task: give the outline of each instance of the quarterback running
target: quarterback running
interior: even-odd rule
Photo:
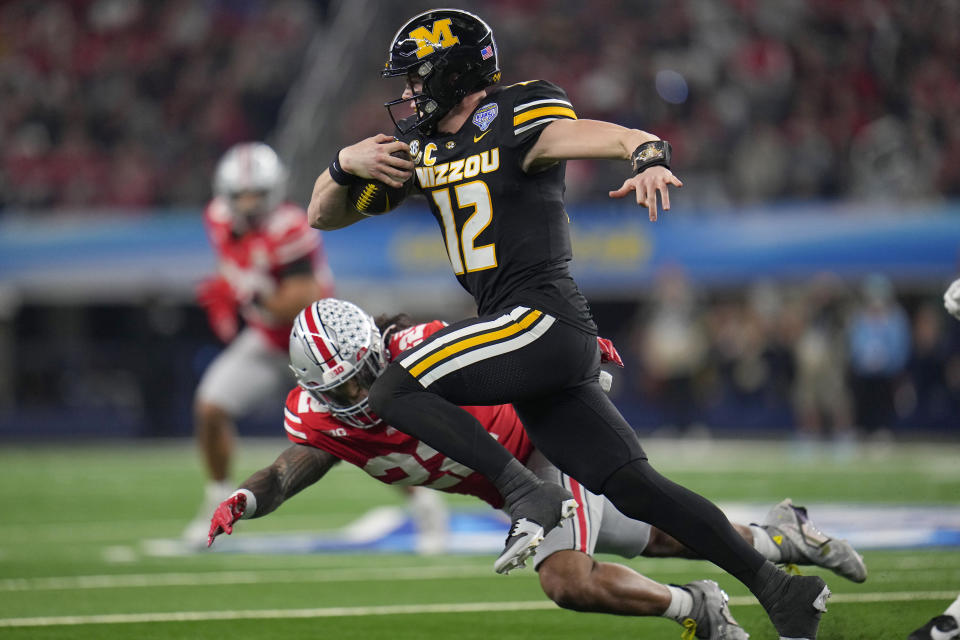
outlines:
[[[386,422],[488,478],[504,498],[513,523],[505,548],[493,567],[507,572],[535,552],[539,539],[575,512],[570,490],[537,477],[499,443],[484,435],[483,425],[461,406],[512,403],[534,445],[550,462],[591,491],[605,496],[622,514],[654,525],[740,580],[760,600],[781,638],[815,638],[830,590],[818,576],[791,576],[776,567],[742,538],[719,509],[707,499],[663,477],[651,466],[631,427],[599,386],[600,352],[590,308],[568,270],[572,256],[568,218],[563,203],[565,160],[604,157],[629,162],[634,174],[609,195],[614,198],[633,197],[653,221],[670,206],[670,188],[683,185],[671,171],[671,146],[651,133],[596,120],[580,119],[562,87],[538,78],[501,87],[500,62],[492,28],[476,15],[456,9],[435,9],[415,16],[401,26],[389,45],[383,77],[403,80],[401,97],[387,104],[396,126],[394,135],[379,134],[342,149],[315,183],[308,213],[312,226],[330,231],[366,219],[347,196],[357,181],[376,180],[396,189],[411,181],[413,189],[424,196],[439,227],[454,275],[476,302],[479,316],[452,324],[392,362],[370,390],[370,407]]]

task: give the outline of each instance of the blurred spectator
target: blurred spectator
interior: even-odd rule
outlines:
[[[742,429],[751,429],[763,425],[773,428],[784,428],[791,424],[786,402],[793,373],[793,358],[786,341],[789,335],[782,319],[782,294],[774,283],[762,281],[752,286],[745,297],[725,295],[707,307],[705,318],[710,347],[709,356],[710,385],[709,412],[711,424]]]
[[[960,409],[960,356],[950,343],[950,336],[944,324],[950,319],[937,304],[931,302],[920,305],[913,318],[913,350],[907,365],[908,383],[901,394],[906,422],[912,427],[938,428],[954,426]]]
[[[862,300],[852,313],[847,330],[849,357],[849,366],[857,426],[871,433],[889,430],[896,420],[895,401],[896,383],[903,373],[910,351],[910,327],[905,311],[894,298],[891,282],[884,276],[875,273],[865,280],[862,287]]]
[[[792,391],[796,423],[802,446],[808,450],[799,453],[811,452],[828,428],[837,445],[835,452],[840,457],[852,453],[853,431],[852,398],[845,377],[846,350],[844,329],[845,313],[843,294],[840,281],[830,274],[824,274],[811,281],[808,290],[796,300],[786,315],[799,326],[795,327],[793,349],[796,365],[796,376]]]
[[[640,319],[640,326],[634,342],[641,362],[643,377],[641,384],[644,394],[651,399],[661,412],[663,426],[670,430],[687,431],[698,417],[695,379],[705,365],[707,346],[703,329],[698,319],[698,311],[691,288],[683,272],[678,269],[669,269],[659,275],[653,300],[646,316]]]

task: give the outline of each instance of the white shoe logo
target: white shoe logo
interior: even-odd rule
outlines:
[[[930,636],[931,640],[954,640],[960,637],[957,628],[946,632],[937,629],[935,625],[930,631]]]

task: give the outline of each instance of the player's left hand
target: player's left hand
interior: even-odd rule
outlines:
[[[623,361],[611,340],[597,336],[598,346],[601,352],[601,363],[612,363],[622,368],[624,367]]]
[[[218,506],[213,515],[211,521],[211,525],[208,536],[208,548],[212,545],[216,536],[222,533],[231,534],[233,529],[233,525],[242,517],[246,509],[247,496],[242,493],[236,493],[225,500]]]
[[[960,279],[957,279],[950,285],[944,295],[944,306],[949,313],[958,319],[960,319]]]
[[[219,275],[203,281],[197,288],[197,296],[198,304],[206,311],[209,324],[216,335],[223,343],[229,343],[237,334],[239,326],[236,294],[227,280]]]
[[[618,190],[608,192],[611,198],[621,198],[628,195],[631,191],[635,191],[638,205],[647,207],[650,221],[656,221],[658,216],[657,192],[659,192],[663,211],[670,210],[670,203],[668,189],[669,184],[681,189],[683,184],[670,170],[663,166],[652,166],[626,180]]]

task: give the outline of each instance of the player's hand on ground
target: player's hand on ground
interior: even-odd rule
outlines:
[[[238,313],[236,295],[229,283],[222,277],[217,276],[203,281],[197,288],[197,302],[206,312],[209,324],[217,337],[224,343],[230,342],[236,335],[239,329]]]
[[[670,203],[668,189],[670,185],[680,188],[684,185],[670,170],[663,166],[652,166],[626,180],[619,189],[609,192],[609,197],[620,198],[627,196],[631,191],[635,192],[638,205],[647,207],[650,221],[656,221],[658,216],[658,208],[657,195],[659,191],[663,211],[670,210]]]
[[[233,526],[243,515],[246,509],[247,496],[242,493],[236,493],[225,500],[217,507],[211,519],[211,524],[208,537],[208,547],[212,545],[216,537],[222,533],[231,534],[233,530]]]
[[[386,134],[379,134],[342,149],[339,154],[339,161],[342,168],[347,172],[365,179],[376,179],[392,187],[399,188],[411,177],[415,165],[409,157],[409,145]],[[403,152],[399,158],[391,154],[396,152]]]
[[[958,319],[960,319],[960,279],[957,279],[950,285],[944,295],[944,306],[949,313]]]

